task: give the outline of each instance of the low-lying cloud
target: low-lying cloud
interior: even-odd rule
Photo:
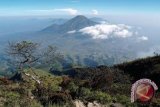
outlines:
[[[147,41],[148,39],[148,37],[144,36],[138,37],[138,40],[141,41]]]
[[[72,34],[76,32],[76,30],[71,30],[73,31],[69,31],[66,33],[71,34]]]
[[[114,37],[124,38],[131,37],[133,35],[133,31],[132,33],[131,28],[133,27],[122,24],[114,25],[116,24],[98,24],[98,25],[87,27],[84,28],[79,30],[79,32],[81,32],[83,34],[87,34],[93,38],[94,39],[106,39]]]

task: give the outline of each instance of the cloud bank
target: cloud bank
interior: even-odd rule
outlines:
[[[54,11],[62,12],[66,12],[70,14],[71,15],[77,15],[78,11],[78,10],[70,8],[66,8],[64,9],[54,9]]]
[[[78,10],[71,8],[59,8],[61,9],[57,9],[43,10],[32,10],[32,13],[37,14],[44,14],[42,15],[47,14],[45,15],[49,14],[58,13],[59,14],[63,14],[76,15],[78,14]]]
[[[131,28],[133,27],[122,24],[114,25],[116,24],[98,24],[98,25],[87,27],[84,28],[79,30],[79,32],[81,32],[83,34],[87,34],[93,38],[94,39],[106,39],[114,37],[124,38],[131,37],[133,35],[133,31],[132,33]]]

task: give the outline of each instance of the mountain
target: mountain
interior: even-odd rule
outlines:
[[[126,61],[132,60],[137,57],[137,53],[149,47],[149,45],[147,41],[139,42],[137,39],[137,35],[131,32],[132,36],[130,37],[114,37],[114,32],[118,34],[124,35],[129,32],[130,32],[127,28],[129,27],[124,25],[104,24],[100,24],[97,22],[95,22],[88,18],[84,16],[80,15],[77,16],[61,24],[52,22],[47,26],[49,27],[42,27],[45,28],[36,32],[18,33],[17,33],[13,35],[8,35],[0,38],[0,50],[4,50],[2,48],[6,47],[9,40],[10,41],[18,41],[27,40],[35,42],[41,43],[44,47],[48,45],[53,45],[57,47],[64,55],[67,61],[65,62],[69,63],[73,63],[76,65],[88,66],[107,65],[111,65],[119,63]],[[99,37],[99,36],[103,36],[102,37],[107,35],[111,37],[112,38],[93,38],[94,34]],[[87,30],[85,32],[81,32],[82,28],[83,29]],[[113,28],[118,28],[119,32],[117,32],[117,29],[113,30]],[[109,33],[104,33],[107,31]],[[98,18],[93,18],[96,19]]]
[[[99,24],[95,22],[90,20],[84,16],[80,15],[77,16],[71,19],[65,23],[61,25],[54,24],[42,30],[42,32],[49,32],[58,33],[62,34],[68,32],[69,31],[78,30],[85,27],[92,26],[97,24]]]
[[[63,24],[68,21],[68,19],[58,18],[56,19],[52,19],[51,23],[59,25]]]

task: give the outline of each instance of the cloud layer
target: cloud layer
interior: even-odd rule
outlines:
[[[71,15],[77,15],[78,11],[78,10],[70,8],[66,8],[64,9],[54,9],[54,11],[62,12],[66,12],[70,14]]]
[[[133,27],[122,24],[117,25],[113,24],[98,24],[98,25],[87,27],[79,30],[79,32],[81,32],[83,34],[87,34],[93,38],[94,39],[105,39],[113,37],[125,38],[130,37],[133,35],[133,31],[132,33],[131,28]]]
[[[32,10],[32,13],[37,14],[44,14],[42,15],[46,14],[45,15],[51,14],[55,13],[53,14],[57,13],[55,14],[63,14],[76,15],[78,14],[78,10],[71,8],[60,8],[58,9],[43,10]]]

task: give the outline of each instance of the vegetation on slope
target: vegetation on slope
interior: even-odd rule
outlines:
[[[60,71],[56,69],[55,70],[53,65],[56,65],[56,60],[60,54],[55,53],[55,48],[49,47],[43,53],[41,57],[37,56],[36,51],[37,48],[31,48],[35,43],[22,42],[10,45],[10,55],[12,56],[10,60],[12,62],[15,58],[16,55],[16,61],[12,66],[15,64],[15,69],[17,72],[11,78],[3,77],[0,78],[0,106],[7,107],[68,107],[74,107],[74,101],[78,99],[79,100],[83,101],[86,105],[90,102],[97,102],[104,105],[108,105],[113,106],[118,103],[119,103],[127,107],[137,107],[142,106],[138,103],[134,103],[134,104],[130,102],[130,92],[132,83],[139,79],[144,78],[148,78],[152,80],[160,87],[160,81],[158,77],[160,77],[160,56],[156,56],[125,63],[113,66],[113,67],[102,66],[89,68],[80,68],[82,67],[75,68],[73,64],[72,69],[64,70]],[[158,92],[150,105],[147,106],[153,107],[160,106],[160,97]],[[24,53],[28,51],[28,54]],[[33,59],[36,58],[36,60]]]

